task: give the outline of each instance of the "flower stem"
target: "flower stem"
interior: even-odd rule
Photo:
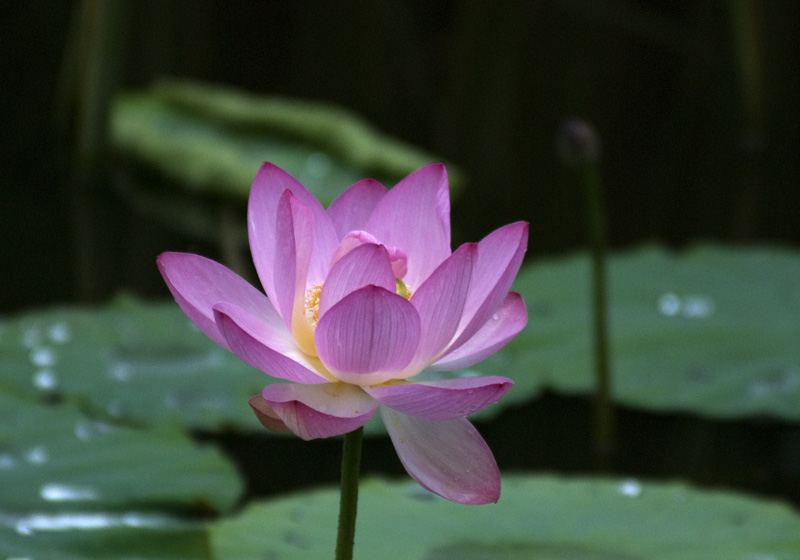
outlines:
[[[335,560],[351,560],[353,555],[355,528],[357,510],[359,473],[363,431],[363,426],[358,429],[344,435],[341,478],[341,491],[339,521],[335,556]]]
[[[588,221],[592,260],[592,297],[596,383],[594,431],[595,452],[598,469],[606,471],[610,469],[614,450],[614,410],[611,398],[611,381],[609,369],[605,263],[607,248],[606,221],[600,181],[596,167],[593,162],[582,166],[581,172],[586,194],[588,210]]]

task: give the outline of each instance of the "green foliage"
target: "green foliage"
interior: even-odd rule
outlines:
[[[727,493],[695,490],[681,483],[642,483],[632,480],[565,479],[553,477],[508,476],[504,478],[504,493],[496,505],[469,507],[449,502],[426,492],[413,482],[389,483],[372,478],[361,485],[355,558],[402,558],[410,560],[514,560],[518,559],[579,560],[641,559],[658,560],[800,559],[800,518],[786,506]],[[334,545],[338,494],[335,488],[305,492],[268,502],[252,504],[239,516],[211,525],[211,547],[217,556],[229,560],[260,558],[327,558]]]
[[[189,191],[246,201],[255,172],[264,161],[271,161],[294,175],[325,204],[329,204],[344,188],[366,176],[372,176],[391,185],[409,173],[429,163],[437,161],[436,157],[379,133],[358,117],[344,110],[327,104],[248,94],[234,89],[189,82],[165,81],[144,92],[120,95],[112,107],[110,131],[112,142],[118,150],[157,171]],[[450,165],[451,183],[457,187],[461,181],[459,172]]]
[[[732,248],[702,244],[677,255],[655,245],[612,256],[609,261],[610,354],[615,402],[650,411],[689,412],[711,417],[736,418],[767,415],[793,421],[800,419],[800,319],[800,256],[792,251],[766,247]],[[535,264],[523,270],[514,286],[524,296],[529,312],[528,326],[505,350],[473,368],[477,373],[509,375],[517,385],[501,402],[528,401],[545,387],[567,394],[590,394],[594,385],[591,345],[590,266],[588,256],[581,254]]]
[[[67,558],[206,558],[206,536],[197,519],[198,514],[230,511],[240,497],[242,484],[234,468],[216,449],[199,447],[180,431],[164,426],[143,431],[88,417],[72,406],[64,404],[36,404],[0,393],[0,421],[4,428],[0,434],[0,557]]]
[[[62,397],[88,408],[96,415],[132,424],[177,423],[188,427],[214,430],[233,425],[254,429],[259,426],[246,403],[247,398],[261,391],[269,378],[244,364],[239,359],[211,342],[192,325],[174,302],[151,304],[122,297],[106,306],[97,308],[62,308],[28,314],[6,324],[0,342],[0,388],[28,397],[46,399]]]

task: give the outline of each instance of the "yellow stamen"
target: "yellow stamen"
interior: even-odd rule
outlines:
[[[305,308],[305,317],[308,319],[312,326],[316,327],[319,319],[319,308],[320,296],[323,284],[312,284],[312,286],[306,293],[304,302]]]

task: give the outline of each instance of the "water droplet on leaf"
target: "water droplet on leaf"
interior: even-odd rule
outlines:
[[[47,501],[54,501],[58,502],[65,501],[81,501],[94,500],[98,499],[97,492],[92,488],[63,484],[59,484],[53,483],[42,486],[40,490],[40,496]]]
[[[130,380],[132,373],[130,364],[119,362],[112,365],[109,369],[109,376],[113,379],[124,382]]]
[[[284,535],[284,541],[296,548],[303,549],[307,549],[309,545],[308,539],[295,531],[287,531]]]
[[[750,395],[754,397],[759,398],[792,394],[800,388],[800,369],[794,367],[781,370],[770,371],[751,382],[748,389]]]
[[[111,426],[104,422],[82,419],[77,422],[75,426],[74,433],[79,440],[86,441],[99,437],[108,433],[111,431]]]
[[[42,339],[41,331],[38,327],[32,326],[25,329],[22,338],[22,343],[25,347],[29,348],[33,348],[41,344],[41,337]]]
[[[37,465],[44,464],[48,460],[49,456],[46,449],[42,446],[38,446],[30,449],[25,453],[25,459],[28,463]]]
[[[636,480],[632,479],[628,479],[621,482],[618,487],[618,492],[622,495],[628,497],[634,498],[640,496],[642,492],[642,487],[640,483]]]
[[[56,361],[56,355],[52,349],[45,347],[40,347],[32,350],[30,354],[30,360],[35,366],[42,367],[49,367],[55,365]]]
[[[9,453],[2,453],[0,456],[0,469],[4,470],[12,468],[17,464],[17,460],[14,456]]]
[[[657,306],[659,311],[661,314],[669,317],[674,316],[679,312],[681,305],[681,300],[675,293],[664,293],[658,300]]]
[[[689,296],[685,299],[682,312],[683,316],[693,318],[706,318],[713,314],[714,308],[714,301],[705,296]]]
[[[68,326],[64,323],[58,323],[49,327],[48,331],[48,335],[51,341],[62,344],[68,342],[71,338],[71,332]]]
[[[58,379],[55,373],[49,369],[44,369],[35,373],[33,377],[33,383],[36,388],[41,390],[50,391],[56,389],[58,386]]]

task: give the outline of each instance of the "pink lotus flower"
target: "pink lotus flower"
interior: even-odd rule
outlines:
[[[505,377],[461,377],[415,382],[411,379],[424,370],[449,371],[470,366],[497,351],[523,328],[528,318],[521,296],[509,290],[527,247],[528,224],[519,222],[498,229],[478,243],[466,243],[451,253],[448,180],[444,166],[436,163],[416,171],[389,190],[370,178],[357,182],[332,203],[327,211],[299,182],[278,167],[265,162],[254,179],[248,205],[249,238],[254,263],[266,296],[228,268],[194,254],[164,253],[158,259],[158,267],[180,307],[203,333],[250,365],[275,377],[293,382],[271,384],[249,401],[261,423],[271,430],[290,431],[306,440],[343,434],[363,426],[378,409],[405,469],[421,486],[454,502],[479,504],[497,501],[500,494],[500,473],[489,447],[465,417],[497,401],[514,383]]]

